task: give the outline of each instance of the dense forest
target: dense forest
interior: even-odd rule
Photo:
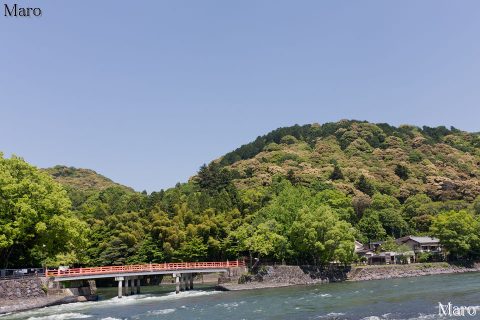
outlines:
[[[298,264],[350,263],[356,259],[353,251],[355,239],[362,242],[390,239],[407,235],[430,235],[439,237],[452,259],[479,259],[480,252],[480,135],[455,129],[406,126],[394,127],[389,125],[355,121],[342,121],[334,123],[317,124],[279,128],[201,167],[196,175],[186,182],[169,189],[150,193],[133,191],[89,170],[59,166],[47,169],[37,169],[18,157],[0,158],[0,267],[78,265],[86,266],[175,261],[227,260],[243,257]]]

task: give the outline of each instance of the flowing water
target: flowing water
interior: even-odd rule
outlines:
[[[371,281],[335,283],[312,286],[300,286],[281,288],[252,290],[232,292],[221,292],[206,288],[176,294],[169,292],[174,288],[168,287],[142,287],[143,294],[119,298],[113,297],[116,289],[99,289],[100,300],[96,302],[77,303],[50,307],[0,317],[1,320],[20,319],[40,320],[47,319],[101,319],[105,320],[126,319],[206,319],[210,320],[223,319],[361,319],[369,320],[386,319],[446,319],[450,317],[439,317],[439,302],[446,305],[449,301],[456,306],[476,306],[476,316],[453,317],[457,319],[480,319],[480,273],[467,273],[463,274],[426,276],[422,277]]]

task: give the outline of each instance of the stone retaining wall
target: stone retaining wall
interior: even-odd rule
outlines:
[[[480,272],[480,263],[467,266],[462,266],[444,263],[423,263],[404,265],[360,266],[353,267],[331,266],[326,267],[310,266],[286,266],[282,265],[274,266],[259,266],[257,274],[245,274],[238,278],[229,278],[219,281],[218,289],[227,290],[239,290],[280,287],[292,285],[303,285],[342,281],[348,280],[351,281],[374,280],[428,275],[470,272]]]
[[[353,267],[349,273],[347,279],[352,281],[373,280],[396,278],[410,277],[428,275],[473,272],[480,271],[480,264],[475,264],[471,266],[459,266],[443,262],[439,263],[420,263],[404,265],[365,266]]]
[[[62,288],[63,286],[48,280],[42,277],[27,278],[7,280],[0,280],[0,314],[21,311],[53,305],[67,303],[88,301],[97,299],[95,280],[81,281],[72,281],[66,284],[67,288]]]
[[[4,299],[13,300],[21,298],[38,298],[47,296],[45,291],[47,287],[46,283],[43,278],[31,277],[33,278],[28,278],[5,280],[0,280],[0,300]]]

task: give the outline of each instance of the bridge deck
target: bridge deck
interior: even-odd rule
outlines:
[[[228,268],[246,266],[243,261],[235,260],[237,261],[215,262],[193,262],[173,263],[151,264],[136,265],[116,266],[92,267],[86,268],[76,268],[63,270],[59,269],[55,270],[49,269],[45,272],[47,277],[52,277],[56,281],[83,280],[90,279],[116,277],[126,277],[163,274],[180,273],[204,273],[227,272]]]

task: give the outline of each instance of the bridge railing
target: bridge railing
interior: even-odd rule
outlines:
[[[114,266],[90,267],[85,268],[59,269],[47,269],[46,274],[47,277],[63,277],[87,275],[99,274],[139,272],[172,271],[190,269],[207,269],[220,268],[243,267],[245,266],[245,262],[241,260],[234,260],[236,261],[212,262],[190,262],[168,263],[161,263],[136,265]]]

